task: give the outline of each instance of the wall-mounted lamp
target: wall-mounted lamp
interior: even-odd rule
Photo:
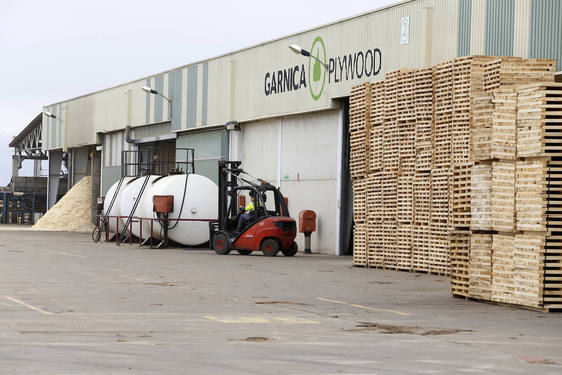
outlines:
[[[296,44],[291,44],[289,47],[291,51],[292,51],[296,54],[306,56],[304,57],[309,57],[313,58],[317,61],[327,70],[328,70],[328,65],[324,63],[314,56],[308,51],[303,49],[303,48]]]
[[[148,94],[151,94],[158,95],[167,100],[169,104],[169,117],[171,120],[172,116],[172,100],[158,92],[158,91],[152,88],[147,86],[142,86],[144,87],[140,88]]]
[[[43,111],[43,114],[48,117],[55,119],[61,122],[65,122],[59,118],[51,112],[47,111]]]

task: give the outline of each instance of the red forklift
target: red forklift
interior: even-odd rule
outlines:
[[[209,223],[210,231],[210,241],[216,253],[222,255],[229,254],[233,249],[242,255],[248,255],[254,251],[261,251],[264,255],[273,257],[280,251],[286,256],[293,256],[297,253],[298,249],[295,239],[297,233],[295,220],[291,218],[284,198],[279,189],[265,181],[252,176],[240,168],[241,161],[218,161],[219,175],[218,220]],[[239,228],[240,215],[244,213],[243,207],[239,207],[239,202],[246,200],[240,197],[251,197],[255,208],[248,212],[250,219],[242,221],[243,226]]]

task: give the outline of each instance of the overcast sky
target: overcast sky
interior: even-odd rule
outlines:
[[[213,0],[201,1],[159,0],[100,0],[90,1],[54,0],[50,1],[2,0],[0,8],[0,65],[2,74],[0,96],[0,186],[8,185],[11,174],[11,156],[13,149],[8,149],[8,143],[42,110],[42,106],[133,80],[169,69],[290,34],[398,2],[394,0],[355,0],[349,1],[287,0],[279,1],[255,0],[225,1]],[[24,174],[30,174],[32,162],[27,161]]]

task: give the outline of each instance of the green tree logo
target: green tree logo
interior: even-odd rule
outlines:
[[[313,42],[310,52],[308,68],[309,88],[312,97],[316,102],[320,98],[323,92],[325,85],[327,72],[325,68],[318,62],[321,61],[325,64],[327,60],[327,55],[324,42],[321,37],[317,36]],[[316,59],[315,59],[311,56],[316,56]]]

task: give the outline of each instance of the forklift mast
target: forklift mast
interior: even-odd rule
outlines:
[[[241,161],[219,161],[219,183],[218,210],[219,208],[218,217],[220,228],[226,228],[228,216],[228,200],[229,192],[234,188],[238,186],[236,175],[243,171],[238,167],[241,165]],[[230,205],[231,211],[230,215],[232,216],[236,215],[236,205]]]

